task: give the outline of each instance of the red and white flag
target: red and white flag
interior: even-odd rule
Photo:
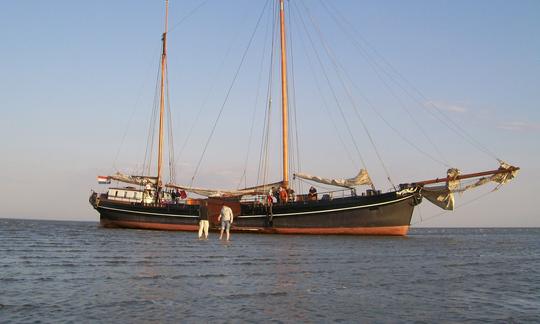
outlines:
[[[101,184],[110,184],[111,182],[110,178],[107,176],[97,176],[98,183]]]

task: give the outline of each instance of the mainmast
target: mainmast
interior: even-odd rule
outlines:
[[[286,49],[285,27],[284,4],[284,0],[280,0],[280,21],[281,43],[281,68],[282,90],[282,135],[283,157],[282,168],[283,166],[283,177],[282,182],[284,187],[288,189],[289,183],[289,177],[288,154],[288,102],[287,79]]]
[[[158,191],[162,184],[162,177],[163,155],[163,141],[164,143],[163,134],[164,123],[165,99],[165,80],[166,76],[167,46],[168,15],[168,5],[169,1],[165,0],[165,24],[164,31],[162,36],[163,48],[162,50],[161,65],[160,104],[159,127],[158,160],[157,181],[157,185]]]

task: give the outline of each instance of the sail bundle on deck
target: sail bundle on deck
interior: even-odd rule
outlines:
[[[459,179],[460,173],[459,169],[452,168],[447,171],[447,180],[446,185],[439,186],[425,187],[422,188],[422,196],[424,197],[434,204],[445,210],[454,210],[454,193],[461,193],[474,188],[493,182],[498,184],[494,190],[496,190],[502,185],[507,183],[517,176],[519,169],[500,160],[500,165],[499,170],[508,172],[503,172],[480,178],[471,184],[462,187]]]
[[[320,177],[307,174],[303,173],[296,173],[295,176],[302,179],[309,180],[320,183],[330,185],[348,188],[353,188],[360,185],[372,185],[372,182],[366,170],[365,169],[361,169],[356,177],[347,179],[333,179]]]
[[[277,183],[266,184],[258,186],[236,190],[220,189],[197,188],[195,187],[185,186],[173,184],[167,184],[166,187],[173,188],[183,190],[197,194],[203,196],[215,198],[217,197],[224,198],[228,198],[241,197],[247,195],[251,195],[266,194],[273,187],[281,186],[282,182],[275,182]]]
[[[132,175],[128,175],[118,172],[115,175],[109,176],[110,179],[126,183],[143,186],[150,185],[155,188],[157,184],[157,177],[141,176]]]

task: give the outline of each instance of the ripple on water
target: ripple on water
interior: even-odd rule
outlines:
[[[540,279],[540,229],[413,229],[407,238],[311,236],[234,235],[232,243],[224,244],[214,235],[207,241],[198,241],[194,233],[104,229],[93,223],[0,220],[0,319],[9,322],[96,322],[105,320],[112,322],[210,322],[227,320],[233,322],[369,322],[420,321],[431,322],[492,321],[538,322]]]

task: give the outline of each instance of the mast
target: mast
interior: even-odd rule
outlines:
[[[289,183],[288,148],[288,102],[287,79],[286,49],[285,26],[284,0],[280,0],[280,22],[281,44],[281,64],[282,98],[282,135],[283,157],[282,168],[283,166],[283,177],[282,182],[284,187],[288,189]]]
[[[163,137],[165,101],[165,79],[166,75],[167,47],[168,14],[168,7],[169,1],[165,0],[165,24],[164,31],[162,37],[163,46],[161,60],[161,68],[160,101],[159,130],[158,158],[157,185],[158,191],[161,186],[162,178],[163,154],[163,144],[164,140]]]

